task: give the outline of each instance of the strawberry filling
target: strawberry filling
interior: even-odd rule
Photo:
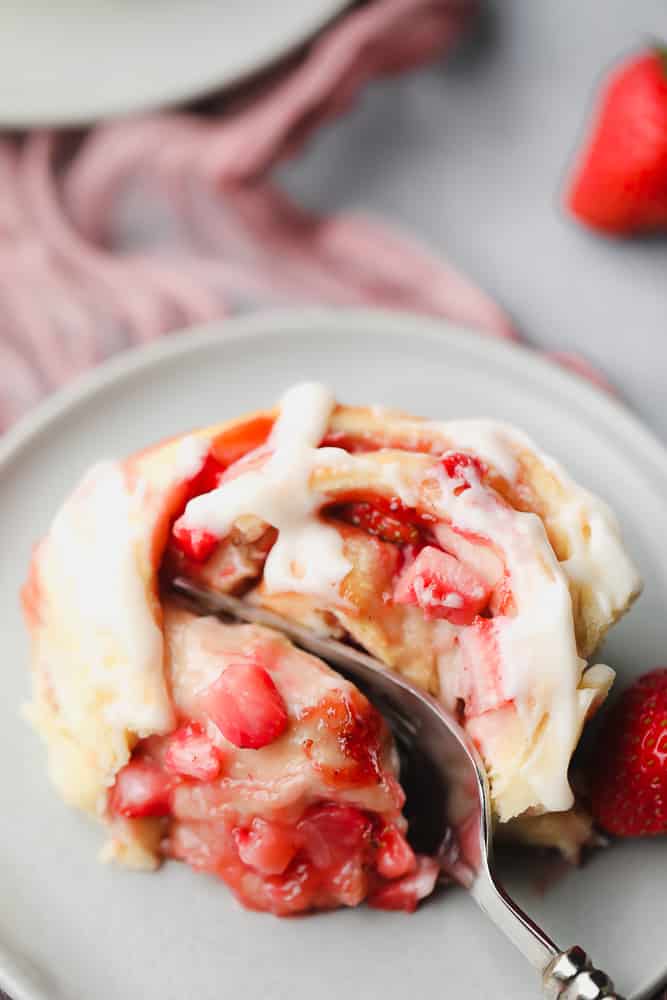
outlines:
[[[202,727],[197,723],[190,723],[179,728],[168,740],[164,760],[164,767],[169,773],[202,781],[210,781],[218,777],[221,767],[221,755],[218,749],[206,735]]]
[[[351,493],[345,499],[325,509],[325,516],[350,524],[383,541],[398,545],[421,545],[429,536],[429,532],[434,519],[432,515],[407,506],[396,496],[387,498],[376,494]]]
[[[155,763],[137,759],[131,761],[119,771],[109,797],[109,809],[111,813],[128,818],[153,817],[165,816],[170,813],[173,782]]]
[[[189,529],[177,521],[172,530],[172,537],[175,544],[186,557],[198,563],[205,562],[213,553],[219,544],[219,538],[213,534],[203,529]]]
[[[427,620],[444,619],[457,626],[471,625],[480,614],[492,610],[496,613],[511,610],[512,598],[509,581],[505,578],[503,594],[494,595],[494,583],[480,576],[463,560],[440,547],[440,533],[444,522],[439,522],[429,513],[408,507],[396,497],[388,499],[374,494],[326,508],[326,516],[351,524],[382,541],[400,547],[400,557],[392,595],[395,604],[420,606]],[[458,495],[482,481],[488,470],[476,456],[461,452],[448,452],[441,458],[441,465],[454,486],[454,492]],[[486,540],[459,534],[474,548],[488,549]]]
[[[266,442],[273,427],[274,418],[266,416],[260,416],[244,421],[226,429],[213,440],[211,446],[211,454],[220,465],[227,469],[249,453],[261,447]]]
[[[232,805],[221,807],[213,803],[194,819],[184,814],[189,797],[176,806],[177,790],[196,796],[198,788],[213,788],[224,779],[222,761],[198,723],[186,723],[168,737],[154,737],[139,744],[132,759],[118,774],[108,800],[109,814],[130,819],[145,817],[164,817],[166,835],[163,843],[166,854],[222,878],[245,906],[282,915],[346,905],[357,905],[366,897],[374,907],[414,911],[418,901],[433,890],[439,870],[437,862],[414,854],[399,826],[375,814],[344,802],[322,801],[308,805],[298,818],[287,821],[260,816],[242,817]]]
[[[273,419],[265,417],[259,417],[226,430],[214,440],[197,473],[186,483],[185,494],[181,514],[189,500],[212,491],[218,487],[223,479],[233,478],[232,469],[254,451],[262,448],[273,426]],[[177,518],[172,529],[172,542],[183,555],[197,563],[206,562],[216,549],[220,539],[209,531],[186,528]],[[248,471],[248,467],[244,467],[242,471]]]
[[[218,486],[221,478],[227,466],[210,452],[205,457],[202,465],[198,472],[187,482],[187,500],[199,495],[210,492]]]
[[[246,906],[282,915],[367,901],[378,908],[412,911],[435,887],[440,870],[437,861],[414,853],[402,831],[403,791],[395,780],[395,822],[346,801],[311,801],[300,813],[275,811],[270,807],[271,788],[258,816],[244,804],[244,784],[252,796],[262,769],[238,779],[228,759],[227,766],[202,727],[190,723],[171,736],[163,760],[171,781],[169,800],[174,804],[165,844],[168,854],[221,877]],[[276,745],[277,756],[285,746],[297,746],[319,777],[319,793],[348,797],[355,788],[390,784],[381,762],[383,724],[380,716],[363,698],[336,695],[296,711],[290,722],[282,694],[264,665],[252,656],[238,654],[198,696],[197,713],[213,724],[228,743],[244,752]],[[373,545],[393,555],[383,596],[385,603],[419,607],[426,620],[445,620],[456,626],[471,626],[476,641],[486,640],[491,613],[498,613],[497,580],[476,558],[477,549],[488,550],[487,540],[464,536],[468,550],[451,547],[437,535],[440,523],[430,512],[405,505],[398,499],[361,491],[346,493],[320,511],[328,522],[340,521],[373,537]],[[192,566],[191,571],[213,573],[226,550],[241,546],[242,531],[229,535],[224,544],[209,532],[188,530],[177,519],[172,530],[172,544],[192,563],[205,563],[219,549],[205,570]],[[194,490],[204,492],[265,461],[268,451],[260,441],[227,466],[213,450],[194,482]],[[454,451],[433,457],[434,468],[443,470],[456,496],[482,483],[489,470],[475,455]],[[356,451],[373,450],[372,444],[330,435],[323,443]],[[468,692],[471,705],[500,697],[495,692]],[[260,576],[265,551],[247,579],[244,586]],[[501,604],[512,603],[508,580]],[[340,526],[348,538],[357,534]],[[330,751],[337,746],[343,761]],[[150,811],[134,815],[166,815]]]
[[[385,497],[375,494],[352,493],[324,509],[325,518],[349,524],[385,543],[399,547],[401,553],[400,568],[393,587],[393,600],[396,604],[413,605],[421,608],[427,620],[444,619],[457,626],[468,626],[485,610],[497,613],[512,604],[508,585],[507,601],[499,603],[493,596],[490,584],[454,555],[440,548],[436,520],[430,513],[406,506],[398,497]],[[221,483],[264,462],[268,453],[265,444],[272,423],[264,418],[225,432],[231,436],[226,445],[219,438],[188,486],[187,499],[214,488]],[[268,714],[275,722],[258,720],[259,727],[268,726],[267,733],[248,734],[247,723],[230,721],[225,688],[233,680],[233,674],[210,693],[214,719],[223,733],[230,732],[230,742],[250,740],[249,747],[258,739],[275,739],[272,726],[281,733],[280,711],[274,707]],[[191,563],[190,574],[198,575],[196,564],[206,564],[222,540],[207,530],[188,528],[177,518],[172,529],[172,546]],[[472,453],[449,450],[438,459],[457,495],[483,481],[488,472],[486,465]],[[323,444],[341,447],[351,451],[373,450],[378,443],[334,432],[324,438]],[[261,574],[261,558],[253,571]],[[216,579],[227,585],[219,570]]]
[[[365,851],[370,842],[373,825],[368,816],[360,810],[352,806],[327,803],[310,809],[298,824],[297,829],[300,841],[315,868],[326,871],[337,868],[355,854]]]
[[[203,693],[201,699],[202,709],[215,724],[226,739],[237,747],[247,749],[259,749],[271,743],[282,735],[287,727],[288,719],[286,706],[269,673],[259,664],[250,659],[230,664]]]
[[[420,855],[416,860],[415,871],[395,881],[379,886],[368,898],[369,905],[377,909],[398,910],[409,912],[414,912],[420,900],[428,896],[433,892],[440,873],[440,868],[437,862],[432,858]]]
[[[379,837],[379,846],[376,859],[376,865],[378,873],[387,879],[397,879],[413,871],[416,867],[416,859],[411,847],[395,826],[387,825]]]
[[[359,528],[367,533],[378,537],[384,541],[400,545],[409,544],[417,544],[419,540],[419,529],[405,514],[398,506],[392,507],[390,501],[382,501],[378,499],[375,503],[361,502],[355,502],[344,505],[337,510],[337,516],[342,520]]]
[[[243,864],[263,874],[270,875],[279,875],[285,872],[292,861],[298,849],[298,840],[293,829],[259,817],[255,817],[248,828],[234,828],[233,833],[239,857]]]
[[[456,625],[470,625],[490,601],[491,591],[488,585],[454,557],[432,546],[426,546],[417,554],[416,558],[403,569],[396,582],[393,596],[396,604],[419,605],[427,619],[444,619]]]
[[[168,848],[171,855],[223,878],[247,907],[284,915],[345,905],[358,905],[366,896],[375,906],[413,911],[419,899],[433,890],[439,871],[438,863],[422,857],[416,859],[397,826],[383,825],[379,817],[346,804],[322,802],[310,806],[296,823],[286,824],[255,817],[248,823],[238,824],[233,815],[211,823],[177,823],[170,833]],[[403,859],[395,869],[401,876],[386,873],[386,860],[380,868],[383,846],[392,839],[392,854]],[[402,887],[393,898],[384,899],[384,894],[395,883]],[[424,873],[424,868],[434,875],[429,879]]]
[[[442,466],[450,479],[459,480],[460,484],[457,488],[457,492],[462,492],[470,487],[473,482],[482,480],[488,471],[487,467],[475,456],[464,452],[448,452],[441,458]]]
[[[300,723],[306,723],[314,737],[324,731],[329,737],[333,737],[346,763],[345,767],[330,764],[325,760],[320,759],[320,749],[317,739],[305,739],[302,744],[302,750],[329,786],[341,789],[354,787],[369,782],[379,782],[385,779],[380,759],[381,753],[380,739],[383,731],[383,720],[377,711],[362,697],[354,693],[343,701],[337,695],[324,699],[316,705],[303,710],[300,716]]]
[[[173,686],[182,720],[175,730],[165,736],[155,734],[138,742],[129,763],[119,771],[107,801],[109,819],[155,819],[163,853],[222,878],[245,906],[281,915],[358,903],[418,871],[419,862],[405,838],[404,795],[395,775],[387,728],[379,713],[362,694],[318,667],[311,677],[300,653],[284,651],[280,643],[249,633],[236,649],[225,649],[216,627],[204,626],[181,610],[171,609],[168,624],[178,642],[171,646]],[[410,910],[416,905],[415,891],[405,891],[404,904]],[[186,622],[190,629],[189,646],[183,646]],[[315,703],[302,705],[308,692]],[[197,674],[206,661],[206,674]]]

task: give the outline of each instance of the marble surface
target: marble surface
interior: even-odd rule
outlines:
[[[618,242],[595,236],[573,223],[560,208],[563,178],[590,107],[593,90],[602,73],[617,57],[657,36],[667,37],[667,10],[663,0],[586,0],[499,0],[488,4],[476,35],[456,57],[440,65],[374,86],[351,113],[319,135],[299,159],[280,172],[291,192],[314,209],[331,211],[352,207],[374,211],[414,232],[465,270],[510,310],[528,341],[550,350],[580,350],[604,370],[636,411],[667,443],[667,237]]]

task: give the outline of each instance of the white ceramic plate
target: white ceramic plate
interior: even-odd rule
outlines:
[[[105,116],[131,112],[191,99],[234,82],[265,67],[307,38],[347,5],[348,0],[290,0],[280,3],[270,0],[0,0],[0,125],[7,127],[77,124]]]
[[[656,441],[621,405],[527,351],[426,320],[393,315],[315,311],[258,316],[217,326],[122,357],[46,405],[0,444],[0,523],[2,530],[0,633],[3,648],[0,709],[0,941],[6,953],[0,983],[14,986],[15,1000],[92,1000],[242,997],[247,1000],[338,1000],[342,997],[450,997],[465,1000],[494,996],[533,1000],[540,994],[534,973],[460,890],[446,892],[411,916],[361,909],[286,921],[240,910],[222,884],[173,862],[152,876],[97,865],[100,830],[58,801],[45,775],[43,749],[16,713],[28,690],[27,647],[16,599],[33,544],[82,470],[101,455],[123,455],[162,437],[272,403],[285,387],[303,377],[325,380],[349,403],[377,402],[436,417],[484,415],[516,422],[568,465],[574,475],[610,499],[620,514],[628,543],[646,578],[646,591],[631,615],[619,625],[603,654],[626,680],[660,662],[667,650],[667,543],[664,527],[667,490],[667,455]],[[572,871],[541,897],[534,890],[536,859],[525,856],[526,876],[511,881],[521,901],[562,944],[582,943],[628,997],[638,1000],[667,973],[664,927],[667,904],[667,838],[624,844],[597,855],[584,869]]]

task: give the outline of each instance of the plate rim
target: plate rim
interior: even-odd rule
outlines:
[[[215,93],[221,93],[244,83],[256,75],[269,70],[288,57],[341,15],[350,4],[352,0],[321,0],[324,9],[306,16],[287,33],[276,47],[267,46],[268,51],[258,57],[247,58],[242,66],[232,73],[225,75],[224,64],[218,64],[186,87],[164,85],[161,95],[146,96],[136,101],[128,94],[124,100],[103,98],[99,109],[87,107],[67,111],[63,110],[40,112],[34,109],[29,112],[0,107],[0,128],[11,129],[81,127],[125,116],[153,112],[180,106]]]
[[[520,377],[543,384],[548,382],[594,419],[603,423],[607,431],[630,439],[637,461],[645,472],[649,469],[667,488],[667,448],[658,437],[624,402],[557,364],[527,345],[495,338],[444,319],[380,309],[356,308],[308,307],[304,308],[273,308],[186,328],[150,344],[125,350],[82,375],[44,400],[0,436],[0,490],[2,486],[1,474],[46,433],[57,433],[59,423],[117,384],[182,356],[204,352],[225,342],[286,332],[303,333],[326,327],[328,333],[349,333],[353,328],[361,335],[380,336],[387,332],[409,337],[411,329],[436,340],[440,339],[445,350],[448,343],[456,343],[487,367],[509,369]],[[647,1000],[667,983],[667,959],[664,970],[629,996],[628,1000]]]
[[[52,393],[20,418],[0,436],[0,470],[54,422],[88,401],[115,382],[135,376],[142,371],[184,355],[203,351],[222,340],[230,340],[261,334],[277,334],[288,325],[297,333],[325,325],[333,332],[346,332],[356,327],[359,332],[378,336],[385,332],[405,334],[410,327],[419,327],[419,333],[446,342],[456,341],[483,363],[509,365],[534,381],[554,384],[570,397],[575,397],[579,407],[599,418],[600,413],[625,435],[632,435],[634,448],[641,447],[655,472],[667,480],[667,446],[624,401],[551,360],[529,345],[494,337],[445,319],[386,309],[320,306],[258,309],[244,315],[231,317],[183,328],[150,344],[125,349],[76,377],[68,384]]]

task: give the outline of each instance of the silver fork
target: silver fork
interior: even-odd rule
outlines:
[[[495,877],[493,865],[493,829],[490,794],[485,769],[476,750],[462,728],[437,701],[371,657],[333,639],[323,637],[280,616],[227,595],[220,595],[198,588],[186,579],[178,578],[170,586],[196,610],[279,630],[301,648],[325,660],[356,684],[388,720],[400,746],[407,751],[407,763],[420,761],[412,771],[428,784],[428,817],[417,817],[421,846],[438,853],[444,868],[466,887],[480,907],[519,949],[541,976],[545,1000],[623,1000],[606,974],[594,968],[583,949],[577,945],[562,951],[514,902]]]

